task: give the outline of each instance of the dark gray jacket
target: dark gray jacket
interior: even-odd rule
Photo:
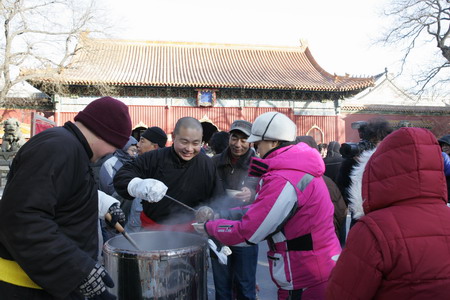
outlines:
[[[249,149],[245,155],[239,158],[237,162],[233,165],[231,162],[230,157],[231,156],[229,146],[222,153],[215,155],[212,159],[214,163],[218,177],[217,189],[218,193],[215,198],[219,198],[226,195],[226,189],[240,190],[244,187],[247,187],[251,190],[252,194],[251,202],[253,202],[255,195],[255,190],[259,180],[257,177],[248,177],[248,169],[252,158],[255,154],[253,149]],[[235,198],[229,198],[225,204],[221,202],[220,208],[230,208],[244,205],[248,205],[248,203],[243,203]]]
[[[340,144],[334,141],[333,141],[328,145],[327,152],[327,156],[324,158],[325,168],[326,169],[324,175],[330,177],[336,184],[339,173],[340,168],[342,164],[343,159],[344,160],[339,152],[340,146]]]

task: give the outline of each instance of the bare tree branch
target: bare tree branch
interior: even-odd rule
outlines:
[[[401,75],[404,71],[406,66],[412,62],[410,58],[421,46],[420,45],[434,43],[445,60],[444,64],[437,58],[434,65],[424,64],[424,68],[416,70],[416,92],[420,94],[424,93],[428,87],[435,87],[441,83],[445,83],[446,81],[448,69],[450,60],[450,1],[446,0],[392,0],[389,7],[384,12],[385,17],[392,20],[392,25],[382,35],[377,41],[387,45],[404,45],[400,71]]]
[[[44,75],[48,77],[55,76],[65,68],[69,66],[70,60],[77,50],[75,46],[80,35],[86,31],[101,31],[96,29],[95,25],[100,22],[96,19],[97,13],[94,0],[0,0],[0,24],[3,34],[0,38],[0,77],[2,87],[0,91],[0,106],[8,105],[6,95],[15,84]],[[24,72],[19,70],[39,69],[39,72]],[[47,86],[49,89],[62,91],[65,89]]]
[[[418,79],[417,80],[417,84],[421,85],[421,89],[422,89],[428,85],[439,72],[441,72],[442,69],[450,67],[450,64],[447,62],[443,64],[435,67],[434,67],[430,70],[423,76],[422,76]],[[434,85],[435,86],[437,83],[434,84]]]

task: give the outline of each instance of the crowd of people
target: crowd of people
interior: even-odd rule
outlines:
[[[115,284],[102,265],[101,245],[116,234],[115,225],[119,222],[129,233],[150,230],[180,231],[201,235],[215,242],[210,254],[216,300],[257,299],[256,274],[259,242],[266,241],[269,249],[267,255],[271,277],[278,290],[278,299],[446,299],[450,293],[450,211],[447,206],[450,171],[450,134],[437,139],[428,129],[407,127],[393,130],[385,119],[374,119],[357,124],[360,142],[340,144],[336,141],[318,144],[311,136],[298,136],[297,125],[283,113],[266,112],[253,121],[236,120],[224,131],[214,134],[208,142],[213,156],[206,155],[202,126],[196,118],[182,117],[174,125],[172,145],[168,145],[168,134],[155,125],[141,132],[138,140],[131,135],[131,121],[127,106],[117,99],[105,96],[92,102],[62,127],[48,129],[30,139],[14,158],[0,205],[0,295],[5,299],[116,299],[107,289]],[[217,254],[226,245],[231,250],[225,260]],[[347,212],[351,215],[351,231],[347,230]],[[169,198],[177,199],[192,210],[176,203]]]

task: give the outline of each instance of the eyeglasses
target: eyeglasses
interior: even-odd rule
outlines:
[[[138,152],[138,149],[135,147],[131,148],[130,147],[127,151],[131,156],[135,156]]]

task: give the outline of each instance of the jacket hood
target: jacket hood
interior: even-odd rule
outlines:
[[[121,161],[123,165],[124,164],[133,160],[133,157],[131,156],[125,151],[121,149],[119,149],[115,151],[114,156],[115,156]]]
[[[125,145],[122,149],[123,151],[127,151],[130,146],[133,145],[135,145],[139,142],[132,136],[130,136],[129,139]]]
[[[362,152],[358,159],[358,164],[355,165],[351,171],[350,176],[351,183],[348,189],[348,194],[349,208],[352,212],[352,216],[354,219],[358,219],[364,216],[363,204],[362,189],[362,183],[364,171],[367,164],[370,158],[377,149],[373,149]]]
[[[267,171],[278,170],[293,170],[305,172],[317,177],[322,176],[325,170],[325,166],[322,158],[317,150],[312,148],[304,143],[298,143],[300,144],[286,146],[276,150],[271,153],[264,159],[253,157],[249,173],[250,176],[259,176]],[[258,175],[255,171],[255,164],[258,171],[259,169]]]
[[[362,183],[362,195],[364,212],[366,213],[408,201],[421,201],[446,202],[447,195],[441,150],[436,139],[431,132],[425,129],[409,127],[411,128],[400,128],[386,137],[380,144],[365,166]]]
[[[331,141],[328,146],[327,149],[327,157],[333,157],[338,156],[336,157],[341,157],[341,155],[339,151],[340,149],[340,145],[339,143],[335,141]]]

